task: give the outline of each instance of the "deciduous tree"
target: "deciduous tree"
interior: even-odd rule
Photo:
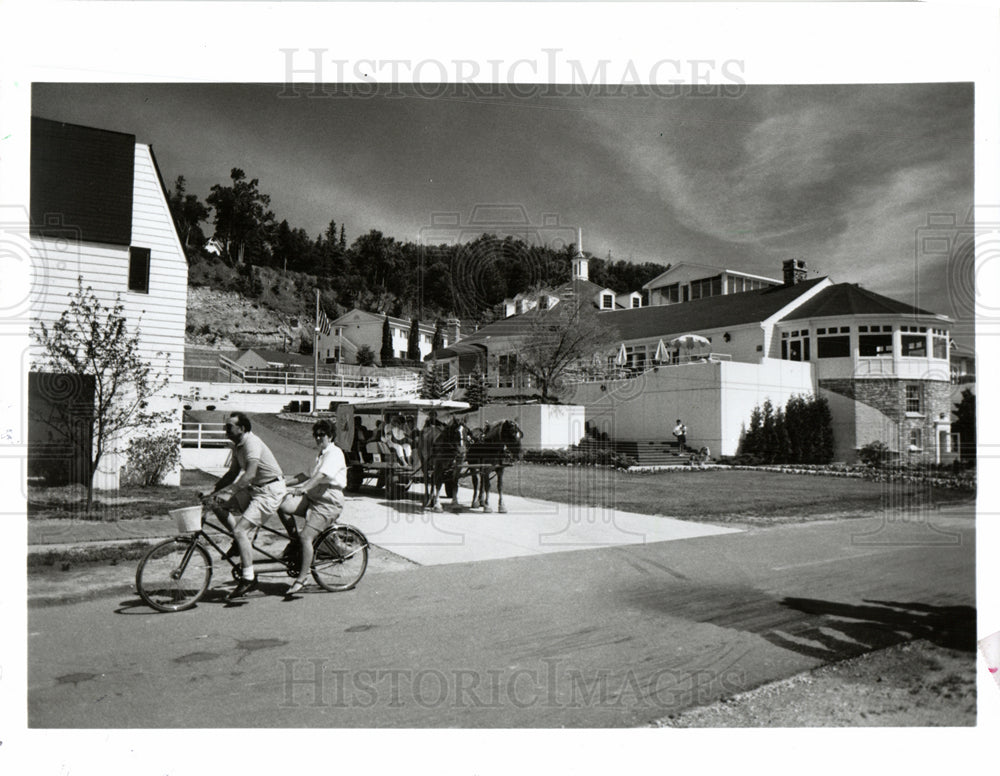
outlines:
[[[93,441],[89,456],[88,512],[93,504],[94,477],[104,456],[111,452],[122,452],[128,434],[136,430],[151,431],[171,418],[171,412],[150,410],[149,400],[167,384],[167,378],[140,355],[140,323],[129,329],[120,295],[110,307],[104,305],[89,286],[85,288],[80,276],[77,291],[71,294],[69,306],[51,326],[41,322],[31,336],[42,351],[35,367],[40,371],[87,377],[94,381],[94,405],[89,437]],[[69,445],[79,445],[79,429],[69,422],[61,431]]]

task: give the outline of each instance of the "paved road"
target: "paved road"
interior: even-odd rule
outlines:
[[[288,601],[260,594],[239,605],[226,605],[218,596],[183,614],[155,615],[130,594],[69,605],[29,609],[29,724],[34,727],[631,727],[838,659],[919,636],[968,650],[970,672],[974,670],[974,521],[970,515],[934,515],[929,522],[893,523],[877,519],[818,523],[759,531],[469,563],[456,563],[366,577],[355,592],[311,595]]]

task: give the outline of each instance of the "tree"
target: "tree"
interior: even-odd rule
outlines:
[[[575,363],[616,339],[618,334],[599,323],[595,314],[588,310],[586,301],[575,306],[572,301],[567,300],[548,310],[533,310],[523,316],[526,328],[525,335],[517,352],[519,369],[534,378],[540,388],[542,401],[546,401],[563,388],[565,372]]]
[[[419,324],[417,319],[413,318],[411,322],[411,326],[409,331],[408,338],[407,357],[409,360],[420,361],[419,336]]]
[[[206,221],[211,211],[193,194],[186,194],[186,182],[184,176],[178,176],[174,185],[174,191],[168,194],[168,205],[178,234],[185,249],[193,247],[200,249],[205,242],[204,235],[200,227],[200,223]]]
[[[469,403],[472,409],[477,409],[488,403],[489,399],[489,388],[486,377],[483,370],[481,362],[477,361],[476,365],[470,377],[470,382],[465,394],[465,401]]]
[[[357,352],[357,361],[360,366],[373,366],[375,363],[375,355],[371,347],[366,344],[360,347]]]
[[[441,318],[436,321],[435,330],[432,339],[431,351],[432,353],[444,347],[444,322]]]
[[[110,308],[102,304],[89,285],[86,289],[80,276],[77,291],[70,295],[70,305],[50,327],[41,322],[37,331],[32,331],[32,338],[42,351],[38,364],[39,370],[91,379],[94,383],[94,403],[89,437],[93,445],[87,453],[89,478],[86,509],[91,510],[93,503],[94,477],[101,461],[107,453],[122,452],[129,431],[141,429],[147,432],[171,419],[171,412],[149,410],[149,400],[167,384],[166,376],[158,372],[140,356],[140,330],[138,321],[134,330],[129,331],[120,294]],[[79,430],[70,425],[64,432],[70,444],[79,444]]]
[[[227,257],[234,266],[254,258],[257,264],[267,251],[267,243],[274,225],[274,215],[268,208],[271,198],[258,190],[258,178],[247,180],[245,172],[238,168],[232,168],[231,173],[232,186],[213,185],[206,200],[215,210],[215,236],[222,244]]]
[[[436,399],[440,398],[444,395],[443,384],[439,373],[434,362],[429,362],[425,368],[422,378],[420,392],[420,399]]]
[[[382,330],[382,337],[380,353],[380,363],[384,366],[394,357],[393,353],[391,337],[391,328],[388,314],[385,314]]]
[[[952,431],[959,433],[959,447],[958,452],[962,460],[976,461],[976,396],[971,389],[965,388],[961,394],[961,398],[954,411],[956,418],[952,424]]]

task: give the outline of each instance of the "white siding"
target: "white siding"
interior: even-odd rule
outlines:
[[[186,311],[187,263],[173,226],[165,196],[161,189],[148,146],[137,144],[135,157],[132,232],[132,246],[151,249],[148,295],[128,290],[129,247],[61,239],[32,238],[34,299],[32,304],[34,325],[40,320],[50,324],[56,321],[69,304],[69,296],[78,289],[77,278],[82,276],[85,287],[90,286],[104,305],[112,306],[119,294],[130,326],[140,325],[143,357],[168,376],[172,384],[182,381]],[[33,346],[32,357],[36,363],[40,352]]]
[[[37,327],[39,322],[54,323],[69,305],[69,296],[78,290],[78,277],[82,277],[84,288],[89,286],[104,305],[112,307],[120,294],[129,327],[139,325],[141,333],[140,346],[142,357],[170,380],[153,409],[179,409],[179,399],[182,389],[187,290],[187,262],[174,228],[165,196],[161,188],[149,147],[138,143],[135,152],[131,246],[150,249],[149,294],[128,290],[129,247],[73,240],[71,230],[67,230],[67,239],[32,238],[32,326]],[[107,455],[94,482],[100,488],[117,488],[119,467],[125,462],[120,456]],[[38,364],[41,353],[33,343],[31,353],[32,364]],[[176,471],[166,482],[176,484],[179,476]],[[180,416],[175,421],[179,431]]]

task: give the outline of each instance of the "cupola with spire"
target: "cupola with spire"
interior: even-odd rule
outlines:
[[[588,261],[582,250],[582,228],[578,228],[577,252],[572,261],[572,280],[576,281],[580,280],[589,281]]]

